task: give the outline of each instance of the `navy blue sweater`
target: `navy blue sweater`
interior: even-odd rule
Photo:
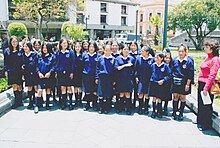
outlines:
[[[25,75],[32,74],[36,74],[36,69],[38,60],[38,56],[36,52],[33,52],[29,54],[31,55],[27,56],[24,52],[23,55],[23,61],[24,73]]]
[[[74,75],[75,69],[75,56],[74,51],[67,49],[66,50],[63,54],[61,51],[57,51],[55,55],[56,57],[56,72],[58,73],[62,73],[64,72],[69,73],[73,73]]]
[[[116,59],[112,56],[111,58],[107,58],[103,56],[101,56],[98,61],[96,67],[96,79],[100,78],[99,77],[99,75],[104,75],[102,74],[111,75],[113,77],[114,77],[115,71],[115,65]]]
[[[4,70],[8,72],[10,71],[12,73],[21,73],[22,71],[22,55],[21,51],[19,51],[11,52],[9,48],[7,48],[6,50],[5,48],[4,55]]]
[[[158,83],[158,81],[162,80],[166,81],[165,82],[170,80],[171,76],[171,69],[170,69],[168,64],[162,63],[161,64],[159,67],[155,62],[153,65],[152,63],[151,69],[152,73],[150,81],[153,82]]]
[[[135,77],[141,79],[139,78],[143,78],[146,79],[150,81],[151,75],[151,66],[154,62],[154,58],[152,57],[148,57],[150,58],[145,59],[141,56],[138,56],[136,60],[135,67],[136,72],[135,73]]]
[[[83,56],[82,60],[83,68],[83,74],[94,76],[95,76],[96,72],[96,65],[98,61],[100,56],[101,56],[100,54],[96,53],[92,56],[88,53],[84,53]]]
[[[49,72],[51,74],[53,74],[55,70],[55,62],[56,60],[54,55],[52,54],[49,55],[44,57],[43,56],[38,59],[37,67],[36,70],[37,74],[42,73],[44,75]]]
[[[184,60],[181,62],[177,59],[179,58],[175,58],[173,61],[172,76],[172,77],[181,78],[186,80],[188,79],[193,80],[194,72],[194,64],[192,60],[191,60],[187,57],[186,59],[188,60]]]
[[[116,68],[118,70],[117,75],[117,78],[126,78],[131,79],[134,75],[134,69],[135,59],[131,56],[130,55],[125,59],[124,60],[123,56],[118,56],[116,59],[115,70]],[[123,65],[125,64],[129,64],[127,63],[132,63],[133,65],[129,67],[126,67],[120,70],[119,71],[118,68],[118,67]]]

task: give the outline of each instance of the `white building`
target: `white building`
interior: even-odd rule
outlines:
[[[8,20],[8,0],[1,0],[0,9],[0,15],[1,13],[0,18],[0,29],[5,29],[6,25],[6,23]]]
[[[85,0],[86,6],[86,12],[88,20],[87,21],[89,34],[91,38],[97,38],[102,39],[110,37],[115,37],[116,32],[117,33],[124,32],[134,32],[135,28],[136,20],[136,11],[140,5],[136,4],[138,3],[130,2],[130,0]]]

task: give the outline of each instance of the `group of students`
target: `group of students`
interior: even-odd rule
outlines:
[[[99,48],[96,41],[89,41],[76,42],[70,46],[67,39],[61,39],[58,44],[47,43],[36,40],[33,44],[27,40],[20,47],[17,36],[12,36],[9,40],[9,47],[4,52],[4,63],[5,73],[8,78],[8,82],[13,88],[15,99],[15,104],[12,108],[16,108],[23,105],[22,100],[22,91],[23,79],[28,90],[29,103],[28,108],[34,108],[34,112],[38,113],[39,109],[42,105],[43,100],[42,95],[44,88],[46,91],[46,109],[50,109],[50,98],[53,93],[55,100],[55,89],[59,97],[59,104],[62,110],[68,105],[70,110],[74,109],[74,106],[83,107],[82,100],[87,101],[84,110],[89,110],[91,107],[100,113],[107,113],[112,109],[113,95],[115,99],[114,107],[117,113],[125,111],[129,116],[136,106],[137,99],[139,103],[138,110],[138,114],[148,114],[150,97],[152,98],[153,111],[151,115],[152,119],[156,117],[160,118],[164,115],[168,114],[167,106],[169,101],[173,100],[173,113],[172,115],[175,120],[183,120],[183,115],[186,99],[186,95],[190,93],[194,75],[194,63],[193,58],[187,55],[188,51],[187,46],[181,45],[178,49],[178,56],[173,60],[169,49],[165,49],[162,53],[156,53],[149,45],[142,45],[140,49],[135,40],[128,45],[124,44],[120,44],[116,41],[108,41],[103,48]],[[73,105],[73,95],[75,95],[75,105]],[[85,95],[82,99],[82,91]],[[163,108],[161,102],[165,102]]]

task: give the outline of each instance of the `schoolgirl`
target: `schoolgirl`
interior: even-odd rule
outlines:
[[[178,48],[178,56],[177,58],[173,60],[173,67],[172,72],[173,82],[172,86],[173,100],[173,116],[174,120],[178,120],[177,119],[181,121],[183,120],[183,114],[186,102],[186,95],[190,93],[190,86],[193,78],[194,72],[193,64],[191,60],[189,60],[186,53],[187,49],[186,46],[182,45]],[[181,102],[179,116],[176,115],[176,113],[178,109],[178,104],[179,98]]]
[[[23,74],[24,76],[25,82],[25,86],[28,87],[28,92],[29,104],[27,108],[29,108],[29,109],[33,107],[35,95],[35,92],[37,92],[38,78],[36,71],[36,70],[38,59],[37,53],[33,51],[32,43],[28,42],[26,42],[23,47],[24,51],[23,58],[22,56],[23,63],[22,68],[24,72]]]
[[[82,97],[82,73],[83,69],[82,64],[82,48],[80,43],[78,42],[76,42],[74,50],[75,56],[75,73],[73,81],[74,88],[75,98],[75,106],[78,107],[76,106],[82,107],[82,99],[81,101]]]
[[[167,116],[168,114],[168,102],[172,100],[171,85],[172,87],[172,79],[171,79],[165,83],[166,87],[165,88],[166,90],[165,91],[167,95],[163,98],[163,100],[164,104],[162,109],[163,111],[163,115]],[[164,62],[169,65],[169,67],[172,71],[172,58],[171,53],[167,52],[163,54],[165,54]]]
[[[162,118],[162,102],[163,98],[165,98],[167,92],[165,92],[167,85],[165,85],[166,81],[167,83],[171,77],[171,70],[168,65],[163,62],[164,58],[164,54],[162,53],[158,53],[155,58],[155,62],[151,67],[152,74],[151,75],[149,89],[149,96],[152,96],[153,98],[153,111],[151,115],[152,118],[154,118],[157,116],[158,118]],[[156,111],[157,109],[157,113]]]
[[[56,57],[56,72],[59,86],[61,87],[61,96],[60,105],[62,110],[65,109],[66,105],[67,95],[68,92],[69,100],[69,110],[71,110],[74,108],[72,104],[73,90],[72,90],[74,74],[75,70],[75,55],[73,51],[69,49],[68,48],[68,43],[66,39],[61,39],[59,42],[59,49],[56,53],[55,55]]]
[[[12,109],[14,109],[20,106],[23,106],[22,99],[22,61],[22,54],[20,50],[19,45],[18,39],[16,36],[12,36],[9,40],[9,48],[5,49],[4,54],[4,64],[5,76],[8,77],[8,84],[11,85],[12,85],[13,90],[15,99],[15,103],[12,107]]]
[[[130,52],[129,55],[133,57],[135,60],[135,62],[138,55],[139,57],[140,53],[138,51],[138,44],[134,41],[130,43],[129,48]],[[134,109],[136,106],[136,100],[138,99],[138,95],[137,90],[138,90],[138,86],[135,80],[135,77],[133,80],[134,94],[133,103]],[[132,93],[131,94],[132,96]]]
[[[143,114],[145,111],[148,115],[148,109],[149,99],[148,92],[151,75],[151,66],[154,62],[154,54],[153,49],[147,46],[143,46],[141,50],[141,55],[137,57],[135,65],[135,71],[136,69],[135,76],[135,82],[138,86],[138,90],[137,90],[139,102],[139,108],[138,112],[139,114]]]
[[[39,56],[41,56],[41,48],[40,50],[41,46],[41,41],[40,40],[36,40],[33,42],[34,50],[34,51],[38,53]]]
[[[111,46],[107,44],[104,50],[104,55],[100,57],[97,63],[96,70],[96,84],[98,84],[98,95],[100,98],[100,109],[99,113],[103,113],[103,112],[107,113],[110,111],[112,102],[113,90],[113,85],[115,82],[115,63],[115,59],[111,54]]]
[[[51,89],[53,86],[54,81],[53,80],[55,69],[55,56],[53,55],[52,48],[52,44],[48,43],[43,43],[42,46],[42,52],[41,57],[38,58],[38,62],[37,64],[36,71],[38,75],[38,93],[36,98],[35,99],[34,113],[38,113],[40,105],[39,104],[39,99],[42,98],[43,89],[47,90],[46,91],[46,109],[49,110],[50,108],[49,104],[51,93]]]
[[[120,55],[119,50],[119,45],[117,41],[113,41],[111,47],[112,52],[112,56],[116,58]]]
[[[132,108],[131,94],[133,90],[133,84],[134,68],[135,61],[133,57],[129,55],[129,47],[126,45],[122,45],[122,55],[118,56],[116,59],[115,69],[117,69],[117,74],[116,87],[116,91],[119,92],[119,99],[117,102],[116,106],[116,110],[118,113],[125,109],[126,113],[129,115],[131,114]]]
[[[83,53],[87,53],[88,51],[89,42],[87,40],[83,40],[82,45],[82,49]]]
[[[84,109],[84,111],[86,111],[90,109],[90,102],[92,102],[92,104],[94,111],[96,111],[98,110],[97,101],[97,85],[95,82],[96,65],[98,60],[100,56],[101,55],[97,53],[98,49],[97,44],[94,42],[90,42],[89,44],[89,48],[88,53],[86,53],[84,54],[82,59],[83,65],[83,74],[82,78],[83,82],[83,88],[85,93],[84,100],[87,101],[86,106]]]

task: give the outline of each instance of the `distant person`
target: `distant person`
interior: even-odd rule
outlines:
[[[147,45],[147,39],[148,38],[145,37],[141,38],[140,50],[141,48],[142,50],[142,47]]]
[[[6,32],[2,33],[2,49],[3,51],[7,48],[9,47],[8,36]]]

